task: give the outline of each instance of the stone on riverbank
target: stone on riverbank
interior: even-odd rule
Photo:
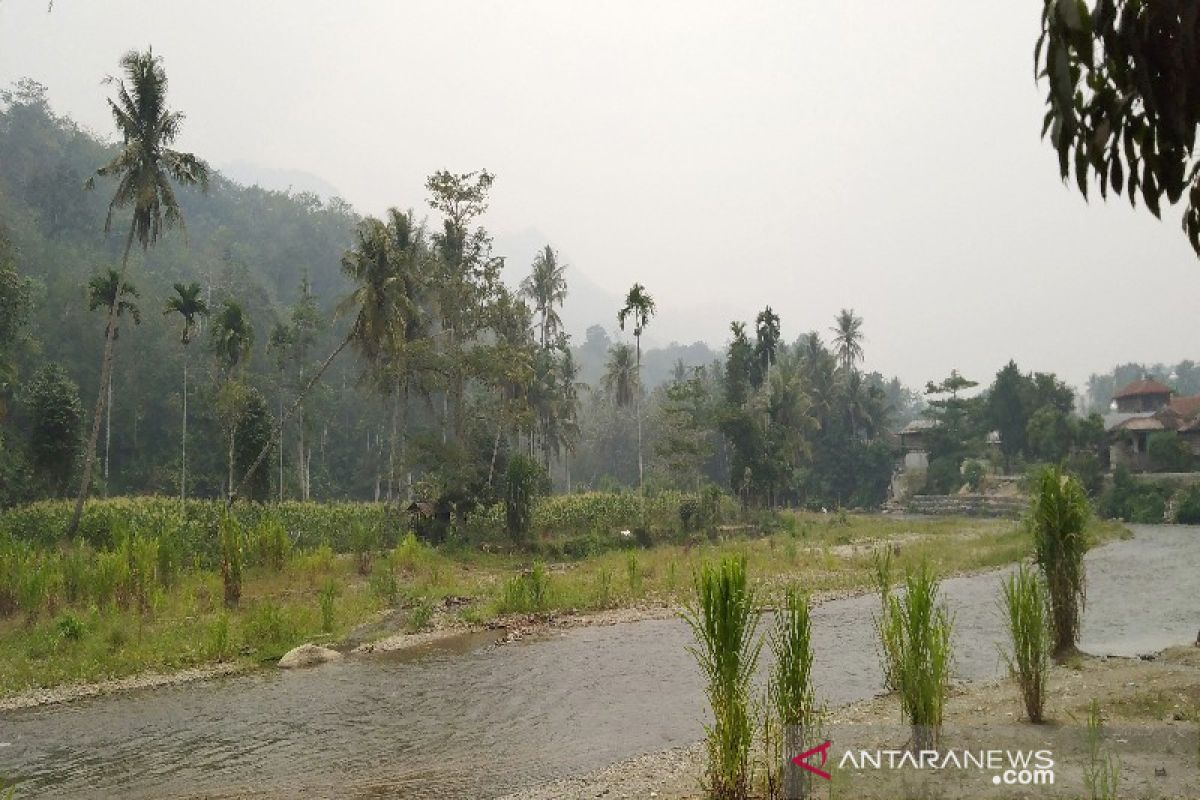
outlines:
[[[344,656],[337,651],[310,643],[306,643],[287,652],[278,662],[278,667],[286,669],[310,667],[339,660]]]

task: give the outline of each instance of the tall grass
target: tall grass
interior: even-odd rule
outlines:
[[[758,621],[755,609],[755,594],[747,581],[745,556],[727,556],[717,565],[705,564],[697,579],[695,604],[688,606],[683,615],[695,634],[696,645],[689,648],[703,673],[714,722],[707,729],[707,761],[705,783],[709,796],[718,800],[741,800],[749,796],[751,784],[751,750],[753,727],[750,711],[750,686],[762,645],[755,637]]]
[[[327,634],[332,632],[335,624],[335,603],[338,592],[337,583],[330,577],[319,591],[319,599],[322,621],[322,631]]]
[[[805,750],[816,720],[815,695],[812,680],[813,651],[810,599],[794,586],[788,586],[775,616],[769,641],[774,660],[769,682],[769,699],[781,728],[782,797],[786,800],[807,796],[809,787],[809,773],[791,762],[791,757]],[[764,733],[770,733],[770,724],[764,726]],[[770,752],[770,740],[763,742]],[[768,794],[774,788],[768,780]]]
[[[1030,511],[1030,525],[1033,535],[1036,561],[1044,576],[1049,594],[1054,635],[1054,656],[1061,659],[1075,650],[1085,598],[1085,578],[1084,555],[1088,546],[1085,529],[1089,514],[1089,507],[1085,491],[1078,480],[1057,468],[1047,468],[1038,476]]]
[[[1102,747],[1103,732],[1101,711],[1097,700],[1093,698],[1090,703],[1088,717],[1086,723],[1086,739],[1088,747],[1088,762],[1084,767],[1083,778],[1090,800],[1115,800],[1118,793],[1120,773],[1120,765],[1119,760]]]
[[[1017,679],[1029,722],[1042,723],[1052,639],[1045,587],[1039,575],[1022,564],[1018,570],[1002,581],[1003,600],[1007,618],[1010,648],[1004,653],[1010,673]]]
[[[897,675],[899,668],[898,644],[887,624],[894,581],[891,549],[883,548],[875,550],[872,556],[872,577],[876,588],[880,596],[880,615],[872,617],[877,636],[878,653],[882,671],[885,691],[892,692],[898,690]]]
[[[904,597],[889,597],[888,613],[883,627],[897,649],[896,682],[901,699],[902,711],[912,727],[912,744],[914,751],[937,748],[952,665],[951,633],[953,619],[939,600],[939,581],[925,561],[906,576]]]

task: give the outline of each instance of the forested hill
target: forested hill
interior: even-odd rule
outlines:
[[[110,451],[111,492],[173,490],[178,431],[180,379],[184,354],[178,316],[160,313],[175,283],[200,282],[210,306],[218,309],[224,299],[236,299],[249,317],[256,338],[247,370],[262,383],[276,370],[266,341],[275,323],[287,319],[307,280],[320,317],[327,321],[349,285],[339,269],[358,217],[346,202],[244,187],[215,174],[207,191],[178,190],[187,230],[169,232],[146,254],[135,248],[127,279],[139,292],[140,324],[121,322],[115,369]],[[114,182],[100,178],[89,192],[84,183],[116,150],[68,119],[54,115],[39,85],[25,81],[0,98],[0,243],[27,287],[26,321],[18,341],[4,343],[12,351],[16,374],[4,379],[3,395],[10,413],[5,427],[21,429],[23,404],[20,395],[41,365],[55,362],[78,387],[84,409],[89,409],[97,393],[103,340],[103,312],[89,310],[88,280],[119,265],[129,218],[118,211],[109,235],[103,229]],[[218,455],[196,446],[197,491],[211,490],[220,466]],[[202,380],[210,358],[203,340],[189,348],[196,380]],[[340,336],[327,323],[318,327],[312,349],[325,353]],[[197,438],[217,435],[213,415],[197,407]],[[352,389],[356,367],[348,358],[329,378]],[[17,437],[9,436],[6,461],[11,469]],[[199,407],[207,401],[203,393],[194,399]],[[18,479],[9,475],[9,489]]]

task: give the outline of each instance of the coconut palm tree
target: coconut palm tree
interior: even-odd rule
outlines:
[[[228,299],[213,319],[210,329],[211,348],[225,376],[222,391],[222,403],[225,407],[226,422],[229,434],[228,457],[228,490],[231,496],[235,488],[235,449],[238,421],[241,414],[241,396],[237,374],[243,371],[245,363],[249,358],[254,339],[254,332],[249,319],[239,304]]]
[[[181,463],[180,492],[181,500],[186,500],[187,461],[188,378],[191,338],[200,319],[210,313],[207,303],[201,295],[202,290],[199,283],[193,282],[186,285],[182,283],[174,283],[175,294],[168,298],[163,309],[163,315],[178,313],[182,320],[181,342],[184,348],[182,408]]]
[[[149,50],[144,53],[130,51],[120,61],[124,79],[111,79],[117,86],[117,97],[107,102],[123,141],[116,156],[97,170],[97,176],[117,178],[117,186],[109,205],[104,232],[111,231],[114,212],[128,208],[132,213],[117,283],[124,283],[131,248],[136,239],[145,251],[169,228],[184,223],[173,185],[207,187],[208,169],[206,163],[192,154],[171,149],[179,133],[184,115],[170,110],[167,104],[167,76],[160,60]],[[114,302],[109,311],[98,393],[91,430],[85,454],[80,488],[67,535],[72,536],[77,529],[90,484],[101,418],[111,373],[118,304]]]
[[[639,379],[633,349],[624,343],[615,345],[610,349],[605,373],[602,379],[602,385],[617,406],[624,408],[633,403],[635,394],[638,390]]]
[[[531,274],[522,281],[520,288],[521,295],[530,299],[534,305],[534,309],[540,316],[540,346],[545,350],[561,328],[562,322],[554,307],[563,305],[567,294],[567,286],[564,275],[566,266],[558,264],[557,253],[548,245],[538,253],[533,262]]]
[[[134,320],[135,325],[140,325],[140,310],[135,300],[141,295],[132,284],[123,281],[116,270],[110,269],[93,277],[89,282],[89,310],[116,308],[116,316],[107,318],[105,336],[115,342],[119,333],[117,324],[119,317],[126,314]],[[107,495],[109,474],[111,435],[112,375],[110,369],[106,382],[102,389],[105,399],[105,445],[103,473],[105,481],[105,494]],[[119,284],[121,289],[116,291]]]
[[[389,236],[386,224],[377,219],[369,218],[360,223],[355,234],[355,243],[343,256],[341,264],[343,272],[357,285],[339,305],[338,315],[352,314],[353,318],[346,336],[325,359],[304,385],[257,456],[226,501],[231,504],[248,484],[274,444],[277,433],[301,405],[311,390],[321,379],[328,368],[348,345],[356,343],[365,359],[381,364],[396,323],[394,316],[397,307],[392,289],[395,283],[389,253]]]
[[[641,284],[635,283],[627,294],[624,307],[618,313],[618,321],[621,331],[625,330],[626,321],[631,318],[633,323],[633,331],[636,343],[636,365],[638,381],[640,385],[640,338],[656,309],[654,301]],[[643,442],[640,394],[640,389],[634,395],[638,440],[638,466],[639,486],[644,486]]]
[[[862,344],[863,338],[862,329],[863,319],[854,314],[853,309],[842,309],[835,319],[835,325],[830,330],[834,335],[834,345],[844,371],[848,374],[852,369],[854,362],[863,360],[864,354]]]

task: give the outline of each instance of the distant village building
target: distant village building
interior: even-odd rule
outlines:
[[[1112,399],[1116,409],[1103,417],[1109,442],[1109,462],[1111,467],[1125,466],[1133,471],[1143,471],[1153,468],[1149,456],[1149,440],[1152,435],[1159,432],[1169,432],[1182,438],[1189,446],[1193,454],[1200,456],[1200,395],[1177,397],[1171,388],[1151,378],[1144,378],[1121,389]]]

